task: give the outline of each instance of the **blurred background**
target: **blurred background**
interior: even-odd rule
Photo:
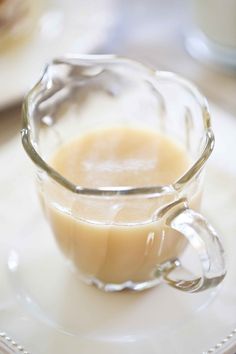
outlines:
[[[131,57],[150,65],[157,69],[177,72],[196,83],[208,98],[236,116],[236,2],[232,0],[227,0],[223,2],[219,0],[101,0],[0,0],[0,117],[19,115],[21,103],[24,95],[39,77],[43,67],[51,58],[68,53],[114,53]]]

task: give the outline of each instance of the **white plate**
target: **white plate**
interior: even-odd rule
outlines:
[[[5,144],[0,154],[0,165],[4,166],[10,160],[15,160],[10,172],[3,170],[0,181],[1,195],[0,213],[2,230],[0,236],[0,277],[1,281],[0,304],[0,328],[33,354],[64,354],[68,353],[99,354],[160,354],[193,354],[202,353],[223,338],[234,328],[236,320],[236,259],[235,255],[236,245],[235,231],[236,227],[235,185],[236,171],[233,154],[236,149],[236,141],[235,136],[236,120],[218,109],[214,109],[213,114],[217,143],[215,153],[209,165],[205,191],[204,211],[223,237],[228,261],[228,274],[220,291],[210,291],[198,294],[183,294],[164,285],[142,293],[105,294],[96,289],[82,284],[70,270],[55,246],[53,239],[40,211],[34,189],[33,177],[29,172],[29,162],[23,151],[19,149],[18,141],[14,139]]]
[[[38,20],[34,34],[17,46],[0,52],[0,110],[4,107],[20,100],[38,78],[43,67],[51,58],[67,53],[86,53],[95,50],[107,40],[115,20],[115,15],[114,2],[110,0],[40,0],[43,9]]]

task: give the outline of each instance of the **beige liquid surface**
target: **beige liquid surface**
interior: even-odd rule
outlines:
[[[156,265],[168,259],[179,255],[186,245],[185,239],[177,232],[163,225],[163,220],[155,220],[155,214],[156,210],[170,201],[170,196],[152,198],[138,197],[94,198],[75,196],[60,191],[61,187],[57,186],[53,193],[48,192],[45,204],[48,216],[57,241],[61,250],[75,265],[84,276],[98,279],[105,283],[123,283],[130,280],[134,282],[142,282],[153,279]],[[111,128],[89,133],[62,146],[55,153],[51,161],[51,165],[64,176],[75,184],[90,188],[114,186],[147,186],[168,184],[179,178],[188,168],[191,161],[183,146],[166,136],[153,131],[130,128]],[[199,198],[195,197],[189,201],[193,208],[198,209],[199,205]]]

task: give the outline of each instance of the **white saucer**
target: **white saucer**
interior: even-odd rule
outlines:
[[[20,100],[37,80],[43,67],[51,58],[67,53],[87,53],[96,49],[103,44],[107,39],[115,20],[114,2],[109,0],[48,0],[40,0],[43,4],[43,10],[38,20],[34,34],[14,48],[10,48],[0,52],[0,75],[1,79],[0,86],[0,109]]]
[[[65,354],[70,353],[97,354],[190,354],[199,354],[211,347],[230,332],[235,327],[236,317],[236,261],[235,252],[236,248],[235,187],[236,167],[232,164],[236,143],[235,136],[236,122],[233,118],[218,110],[213,110],[214,124],[217,141],[216,150],[209,166],[206,183],[203,213],[208,217],[222,236],[227,254],[228,273],[221,289],[197,294],[184,294],[162,285],[146,292],[136,293],[105,293],[81,283],[68,267],[54,244],[53,239],[40,211],[35,195],[33,182],[29,172],[29,163],[23,152],[19,150],[18,142],[14,141],[5,148],[5,158],[9,159],[17,153],[18,157],[2,198],[5,207],[10,212],[4,214],[0,205],[0,215],[4,215],[2,222],[3,232],[1,236],[0,265],[1,290],[0,295],[0,328],[33,354]],[[4,162],[0,155],[0,165]]]
[[[29,316],[54,330],[55,334],[59,333],[81,337],[89,340],[107,343],[108,349],[111,344],[124,342],[137,341],[168,333],[182,325],[197,312],[202,310],[208,306],[217,294],[216,290],[200,293],[194,296],[171,289],[167,286],[160,286],[148,291],[136,293],[129,291],[117,293],[105,293],[95,288],[82,283],[75,272],[70,269],[65,260],[59,252],[50,232],[41,214],[37,210],[29,222],[23,236],[17,238],[7,256],[7,260],[10,281],[19,302]]]

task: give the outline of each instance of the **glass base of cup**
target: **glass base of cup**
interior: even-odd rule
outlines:
[[[138,282],[128,281],[121,283],[105,283],[100,280],[96,278],[88,278],[79,276],[81,280],[87,284],[87,285],[94,286],[100,290],[107,292],[111,292],[130,291],[141,291],[149,289],[161,283],[160,278],[156,278],[152,280],[142,282]]]
[[[204,63],[211,63],[219,65],[223,67],[235,70],[236,68],[236,48],[223,46],[217,43],[212,41],[205,35],[200,31],[196,30],[186,36],[185,41],[185,45],[186,49],[191,56],[196,59]]]

